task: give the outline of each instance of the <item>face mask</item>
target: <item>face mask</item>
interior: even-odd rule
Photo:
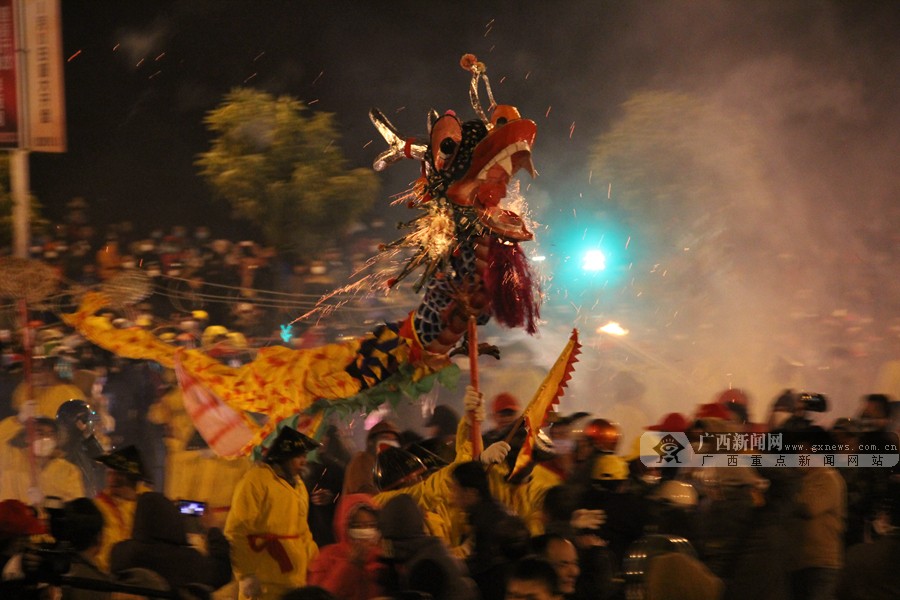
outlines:
[[[61,379],[69,381],[73,379],[73,373],[72,364],[65,360],[59,360],[54,366],[54,370],[58,377]]]
[[[350,528],[347,533],[351,539],[363,541],[371,541],[375,539],[379,536],[379,530],[376,528]]]
[[[33,442],[33,446],[32,446],[35,456],[43,458],[51,455],[56,447],[56,441],[52,438],[39,438]]]

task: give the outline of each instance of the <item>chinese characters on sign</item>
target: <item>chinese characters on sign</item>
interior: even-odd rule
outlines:
[[[893,467],[900,460],[896,436],[892,439],[883,440],[880,444],[857,444],[852,446],[847,444],[807,444],[798,432],[757,433],[734,432],[718,433],[701,432],[691,438],[685,433],[648,431],[641,436],[641,461],[648,466],[659,467],[828,467]]]

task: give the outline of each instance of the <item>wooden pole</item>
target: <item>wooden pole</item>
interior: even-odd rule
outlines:
[[[477,393],[479,390],[478,357],[477,326],[476,316],[470,315],[468,321],[468,343],[471,385]],[[472,447],[473,459],[477,459],[483,451],[480,424],[475,418],[474,414],[470,412],[470,430]]]

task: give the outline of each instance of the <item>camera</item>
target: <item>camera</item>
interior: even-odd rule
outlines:
[[[799,392],[797,398],[798,404],[804,411],[813,412],[827,412],[827,400],[824,394],[816,393]]]
[[[194,516],[199,517],[204,515],[206,511],[206,503],[194,500],[177,500],[177,506],[181,514],[189,516]]]

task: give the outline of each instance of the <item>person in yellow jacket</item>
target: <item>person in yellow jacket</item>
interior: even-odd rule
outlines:
[[[109,572],[109,558],[112,547],[117,543],[131,538],[137,499],[140,494],[149,490],[148,479],[139,452],[135,446],[127,446],[101,456],[96,459],[107,467],[107,485],[94,499],[104,518],[104,525],[101,537],[100,550],[96,559],[97,566],[105,572]]]
[[[174,385],[163,397],[151,406],[148,412],[148,421],[165,427],[166,465],[165,495],[172,499],[196,500],[206,503],[212,526],[223,527],[236,485],[252,464],[248,457],[233,459],[218,456],[198,433],[185,409],[180,386]],[[164,377],[174,382],[174,371],[166,370]]]
[[[466,414],[459,422],[456,443],[456,457],[453,463],[434,472],[427,479],[399,489],[381,492],[374,497],[377,504],[382,505],[397,494],[407,494],[413,497],[426,515],[426,526],[431,534],[443,538],[457,557],[465,557],[469,549],[459,545],[464,536],[465,518],[461,512],[446,501],[451,492],[451,474],[456,465],[473,460],[473,455],[470,434],[470,418],[480,422],[484,420],[483,395],[468,385],[464,399]],[[541,511],[547,490],[563,481],[549,470],[537,465],[527,480],[519,484],[512,484],[506,481],[509,471],[504,462],[511,448],[506,441],[498,441],[486,448],[480,455],[480,461],[488,467],[489,482],[491,494],[511,511],[524,519],[532,535],[539,535],[544,532]]]
[[[456,465],[473,460],[473,455],[470,432],[472,418],[479,422],[484,421],[483,395],[467,385],[464,401],[466,414],[459,422],[457,430],[455,459],[451,464],[431,473],[426,479],[417,482],[409,481],[406,486],[380,492],[374,496],[375,502],[382,506],[393,497],[400,494],[410,495],[416,502],[424,513],[426,528],[430,534],[443,539],[456,557],[464,557],[469,549],[459,546],[464,534],[465,514],[446,500],[451,496],[451,474]],[[508,443],[500,441],[490,446],[481,453],[480,458],[484,464],[488,465],[504,461],[510,447]]]
[[[36,360],[31,386],[24,382],[20,383],[12,393],[12,407],[17,411],[19,415],[7,417],[0,422],[0,443],[7,442],[19,434],[28,418],[43,417],[55,417],[60,406],[67,401],[73,399],[86,400],[85,394],[76,386],[65,382],[56,374],[50,360]]]
[[[33,421],[33,439],[29,441],[27,433],[24,429],[11,442],[0,472],[0,499],[14,499],[38,508],[46,497],[56,497],[65,502],[84,496],[84,487],[80,470],[73,464],[66,460],[58,447],[58,434],[56,420],[41,416]]]
[[[239,584],[241,600],[278,600],[286,591],[306,585],[308,566],[318,553],[318,548],[314,541],[307,522],[309,503],[309,496],[299,475],[306,462],[307,453],[319,446],[318,442],[289,427],[282,427],[263,459],[252,466],[236,486],[225,526],[225,534],[232,546],[232,564]]]

